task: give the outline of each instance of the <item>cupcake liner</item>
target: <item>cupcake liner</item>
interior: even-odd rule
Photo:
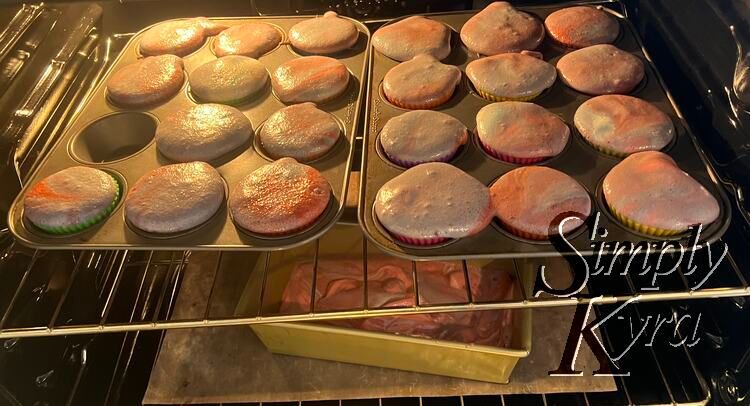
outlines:
[[[483,150],[495,158],[506,162],[515,164],[524,165],[529,165],[541,162],[545,160],[551,157],[544,157],[522,158],[515,157],[505,154],[499,152],[485,144],[482,140],[478,138]]]
[[[399,166],[406,168],[410,168],[417,165],[424,163],[435,162],[448,162],[454,158],[458,153],[458,149],[450,154],[442,158],[437,159],[433,160],[417,161],[410,161],[402,160],[395,158],[383,151],[383,153],[386,157],[389,160],[393,163]]]
[[[386,95],[386,99],[395,106],[406,109],[415,110],[430,109],[438,107],[444,104],[450,100],[453,96],[456,90],[455,87],[452,92],[446,96],[437,100],[431,102],[419,103],[408,103],[401,101],[395,99]]]
[[[638,232],[652,236],[659,237],[667,237],[681,234],[685,231],[672,230],[664,229],[645,225],[637,222],[625,216],[616,210],[608,203],[607,204],[608,208],[615,217],[619,221],[627,227]]]
[[[419,246],[430,246],[440,244],[450,240],[450,238],[444,237],[418,238],[414,238],[401,235],[391,232],[389,233],[398,241],[412,245]]]
[[[542,235],[528,232],[517,228],[510,225],[505,222],[500,221],[503,229],[517,236],[525,239],[538,241],[549,240],[549,235]]]
[[[480,89],[475,86],[478,94],[483,98],[487,100],[495,102],[512,101],[517,101],[521,102],[530,101],[538,97],[543,91],[537,93],[530,96],[520,97],[512,97],[498,96],[491,93],[485,90]]]
[[[611,149],[596,145],[588,140],[587,138],[582,136],[583,140],[589,145],[593,148],[602,153],[608,155],[618,158],[624,158],[631,154],[625,153],[616,151]]]
[[[77,224],[69,226],[53,227],[39,225],[34,223],[34,226],[50,234],[63,235],[76,233],[84,230],[102,221],[112,213],[119,202],[121,195],[121,187],[120,183],[116,178],[112,177],[113,180],[116,186],[115,196],[112,203],[106,208],[87,221]]]

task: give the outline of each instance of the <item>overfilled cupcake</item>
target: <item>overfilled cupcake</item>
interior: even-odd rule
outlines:
[[[220,157],[237,148],[249,140],[253,132],[250,120],[239,110],[230,106],[209,103],[191,106],[175,111],[163,119],[158,125],[155,135],[155,139],[158,150],[166,157],[179,162],[210,161]]]
[[[314,103],[307,102],[286,107],[274,113],[267,119],[258,135],[260,143],[264,151],[271,157],[275,159],[289,157],[301,162],[305,162],[319,158],[331,150],[341,136],[341,129],[335,118],[331,114],[317,108]]]
[[[28,189],[24,197],[23,205],[25,218],[35,226],[46,232],[53,234],[69,234],[84,230],[103,220],[114,210],[120,198],[121,190],[119,182],[110,174],[101,170],[80,166],[75,166],[63,170],[44,178]]]
[[[388,101],[399,107],[410,109],[428,109],[437,107],[447,102],[452,96],[461,79],[461,70],[455,66],[443,64],[431,55],[421,54],[406,62],[402,62],[388,71],[383,80],[383,91]]]
[[[614,42],[619,33],[619,24],[613,16],[604,11],[594,7],[584,6],[575,6],[558,10],[550,14],[545,20],[545,27],[549,36],[562,45],[573,48],[582,48],[599,44],[608,44]]]
[[[412,16],[391,24],[386,25],[378,29],[372,36],[372,44],[375,49],[386,56],[399,62],[408,61],[420,54],[428,54],[439,60],[445,59],[451,52],[450,40],[451,30],[443,23],[420,16]]]
[[[634,97],[623,95],[602,95],[590,99],[580,105],[575,114],[574,121],[576,127],[586,141],[600,151],[615,156],[621,157],[636,152],[650,150],[660,150],[669,144],[675,135],[675,129],[672,121],[669,116],[650,103]]]
[[[379,141],[384,153],[390,161],[403,167],[409,167],[428,162],[446,162],[453,158],[461,147],[467,143],[468,137],[468,130],[460,121],[444,113],[427,110],[419,110],[405,113],[390,119],[381,130]]]
[[[205,63],[194,70],[189,77],[190,89],[193,94],[202,101],[217,103],[236,103],[251,96],[263,88],[268,83],[268,73],[263,64],[253,58],[237,55],[228,55]]]
[[[532,164],[555,156],[562,152],[568,141],[570,134],[569,128],[558,116],[535,104],[523,102],[502,102],[491,104],[484,107],[479,111],[476,118],[477,126],[477,136],[482,147],[487,153],[494,157],[507,162],[518,164]]]
[[[535,57],[517,53],[507,53],[474,60],[467,65],[466,70],[467,75],[477,91],[482,97],[491,101],[527,101],[532,100],[554,84],[557,74],[555,67],[544,61]]]
[[[544,38],[545,31],[541,22],[530,14],[517,10],[508,2],[503,1],[491,3],[486,7],[467,21],[463,26],[460,33],[462,41],[471,51],[484,55],[494,55],[504,53],[517,52],[536,49]]]
[[[124,204],[126,220],[133,226],[140,230],[160,234],[168,234],[189,230],[206,222],[218,211],[225,198],[225,185],[218,171],[205,162],[191,162],[162,166],[150,171],[143,175],[130,190]]]
[[[398,241],[414,245],[427,246],[438,244],[453,239],[471,236],[480,232],[488,225],[492,217],[492,211],[489,192],[486,186],[471,176],[450,164],[434,162],[422,164],[413,167],[385,183],[378,192],[374,205],[375,215],[384,228]]]
[[[603,192],[606,203],[612,213],[626,226],[639,232],[654,236],[673,236],[684,232],[694,225],[707,225],[715,221],[720,213],[719,202],[702,185],[685,172],[681,170],[670,156],[658,151],[645,151],[632,154],[610,170],[603,181]]]
[[[323,103],[336,98],[346,91],[350,77],[349,72],[344,64],[333,58],[321,56],[308,56],[290,60],[280,65],[274,72],[272,76],[272,83],[274,91],[280,100],[285,103],[299,103],[306,102]]]
[[[341,17],[335,11],[327,11],[323,16],[304,20],[294,25],[289,32],[289,38],[293,47],[304,52],[318,54],[330,54],[342,51],[350,48],[354,46],[358,40],[359,32],[354,24],[349,19]]]
[[[253,233],[275,237],[288,235],[308,228],[314,224],[325,211],[331,198],[331,188],[326,179],[314,168],[297,162],[291,158],[282,158],[272,163],[262,166],[248,175],[235,186],[229,198],[229,206],[235,223],[240,227]]]
[[[219,57],[230,55],[240,55],[254,58],[258,58],[277,47],[282,39],[282,34],[277,28],[270,24],[259,22],[252,22],[244,24],[233,26],[220,33],[216,38],[214,46],[214,53]]]
[[[170,54],[178,56],[184,56],[193,52],[202,46],[206,37],[216,34],[227,27],[222,24],[214,22],[205,18],[194,18],[162,22],[145,31],[140,39],[139,48],[140,53],[147,56]]]
[[[563,56],[557,63],[557,67],[561,80],[570,87],[576,90],[591,95],[614,94],[621,94],[630,92],[643,80],[645,73],[643,62],[637,57],[614,46],[606,44],[601,44],[588,47],[571,52]]]
[[[539,166],[529,166],[515,169],[501,176],[490,188],[495,213],[504,229],[520,237],[533,240],[544,240],[559,234],[560,228],[563,234],[569,233],[582,225],[591,212],[592,203],[588,193],[576,180],[561,172],[551,168]]]
[[[183,62],[181,58],[173,55],[162,55],[158,56],[148,57],[136,61],[121,68],[112,74],[106,83],[107,95],[112,102],[121,106],[134,108],[147,106],[162,102],[172,97],[179,92],[184,82]]]

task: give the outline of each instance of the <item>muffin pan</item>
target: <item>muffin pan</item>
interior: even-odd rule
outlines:
[[[363,95],[369,48],[370,31],[362,24],[352,19],[359,32],[359,40],[352,49],[330,56],[342,62],[350,72],[350,85],[342,95],[317,107],[334,115],[342,128],[341,139],[326,155],[308,164],[321,172],[332,187],[331,205],[311,228],[289,236],[268,238],[247,233],[234,224],[225,203],[211,219],[194,229],[172,235],[161,235],[135,230],[126,222],[122,204],[104,221],[82,232],[64,236],[48,235],[23,219],[23,198],[27,188],[49,175],[70,166],[81,165],[107,170],[122,175],[123,185],[132,185],[145,173],[160,166],[175,163],[159,153],[153,139],[158,122],[174,111],[197,103],[190,93],[187,77],[198,66],[215,58],[213,43],[216,37],[209,37],[199,49],[183,58],[186,78],[179,93],[166,102],[143,109],[122,108],[110,102],[106,94],[106,82],[115,71],[141,57],[138,48],[144,30],[133,36],[69,127],[17,197],[9,214],[10,229],[17,239],[25,245],[43,249],[117,249],[180,250],[187,249],[210,250],[273,250],[290,248],[315,239],[333,225],[343,212],[353,153],[354,137],[358,127],[359,108]],[[285,106],[273,93],[270,84],[270,75],[282,62],[301,57],[287,43],[287,33],[293,25],[312,16],[265,18],[216,18],[212,20],[231,26],[249,22],[268,22],[285,34],[281,44],[258,59],[269,71],[269,84],[251,98],[234,105],[249,118],[256,134],[261,124],[274,112]],[[247,174],[272,161],[256,149],[253,140],[210,163],[221,173],[229,192]],[[128,190],[124,189],[121,201],[128,198]]]
[[[369,70],[369,96],[366,113],[365,146],[363,154],[359,207],[359,220],[369,238],[381,248],[392,254],[413,259],[441,259],[543,257],[576,254],[568,248],[561,253],[551,241],[529,241],[503,230],[495,218],[493,224],[474,236],[454,240],[432,247],[418,247],[396,242],[379,223],[374,213],[373,206],[378,190],[385,183],[405,170],[391,163],[378,150],[379,133],[389,119],[408,111],[394,106],[386,100],[381,90],[384,74],[399,63],[372,49]],[[571,138],[562,154],[537,164],[557,169],[571,176],[586,188],[592,199],[592,216],[587,224],[567,235],[566,239],[582,255],[595,254],[590,238],[594,217],[600,212],[598,227],[607,229],[607,235],[595,241],[656,241],[661,249],[660,238],[640,234],[627,228],[616,220],[608,210],[601,194],[601,182],[610,169],[622,160],[598,151],[584,140],[573,125],[573,116],[580,104],[592,97],[567,87],[558,77],[553,86],[531,102],[542,106],[561,117],[571,129]],[[614,45],[637,56],[644,62],[646,77],[630,94],[653,103],[670,116],[676,127],[676,140],[661,151],[670,155],[682,170],[686,171],[703,185],[718,199],[721,209],[720,218],[702,229],[700,242],[714,242],[722,236],[729,224],[731,205],[708,162],[683,120],[633,27],[622,15],[611,9],[603,8],[618,20],[621,33]],[[473,132],[476,128],[476,112],[492,102],[481,98],[465,76],[466,64],[480,57],[458,43],[443,63],[456,65],[464,72],[462,81],[453,97],[445,104],[434,109],[448,114],[460,120]],[[450,163],[470,174],[488,186],[505,173],[519,166],[494,159],[482,150],[472,133],[473,140]],[[424,15],[452,27],[454,39],[463,25],[477,10],[470,12],[436,13]],[[537,50],[543,54],[544,60],[554,65],[566,53],[572,51],[546,38]],[[542,19],[563,6],[534,6],[519,8]],[[687,248],[687,234],[678,237]]]

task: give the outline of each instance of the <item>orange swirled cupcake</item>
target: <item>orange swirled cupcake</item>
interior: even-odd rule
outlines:
[[[494,55],[504,53],[517,52],[536,49],[544,38],[545,31],[541,22],[530,14],[517,10],[508,2],[503,1],[491,3],[466,22],[459,33],[463,42],[471,51],[484,55]]]
[[[489,192],[486,186],[468,174],[453,166],[445,163],[424,163],[411,168],[385,183],[378,192],[374,205],[375,214],[382,225],[396,240],[410,244],[426,246],[433,245],[452,239],[470,236],[480,232],[488,225],[492,217],[492,211]]]
[[[558,230],[563,219],[568,218],[562,226],[563,234],[569,233],[582,225],[591,212],[592,204],[588,193],[576,180],[557,170],[540,166],[529,166],[515,169],[501,176],[490,188],[495,214],[504,228],[515,235],[532,240],[544,240],[558,234]]]
[[[428,54],[439,60],[445,59],[451,53],[450,38],[451,30],[443,23],[420,16],[412,16],[380,28],[372,35],[372,44],[375,49],[386,56],[399,62],[408,61],[420,54]]]
[[[555,67],[544,61],[535,57],[516,53],[507,53],[483,58],[470,62],[466,68],[466,74],[479,94],[484,98],[491,101],[527,101],[532,100],[554,84],[557,74]]]
[[[227,26],[202,17],[164,22],[156,25],[149,29],[142,35],[139,46],[139,51],[144,55],[150,56],[166,54],[170,54],[178,56],[184,56],[193,52],[202,46],[206,37],[217,34]]]
[[[289,104],[306,102],[323,103],[336,98],[346,91],[350,78],[349,72],[344,64],[333,58],[321,56],[308,56],[290,60],[282,64],[273,72],[272,83],[274,91],[281,101]]]
[[[630,92],[643,80],[645,73],[643,62],[637,57],[614,46],[606,44],[592,46],[574,51],[563,56],[557,63],[560,78],[568,86],[576,90],[591,95],[614,94],[621,94]]]
[[[565,46],[575,48],[582,48],[599,44],[608,44],[614,42],[619,33],[619,25],[616,19],[606,12],[596,8],[587,6],[574,6],[555,11],[546,18],[544,23],[548,34],[557,42]]]
[[[679,234],[688,230],[690,226],[701,224],[707,225],[715,221],[721,212],[716,198],[712,195],[698,182],[685,172],[681,170],[670,156],[658,151],[645,151],[630,155],[609,171],[603,182],[604,197],[611,212],[628,227],[637,231],[654,236],[667,236]]]
[[[285,107],[274,113],[267,119],[258,135],[263,149],[268,155],[275,159],[286,157],[290,157],[302,162],[313,160],[321,157],[331,150],[341,136],[341,130],[339,124],[331,114],[317,108],[313,103],[308,102]]]
[[[125,66],[113,73],[107,82],[107,95],[112,102],[121,106],[134,108],[152,105],[169,99],[179,92],[184,82],[183,62],[181,58],[173,55],[161,55],[141,59]]]
[[[230,55],[240,55],[258,59],[261,56],[277,47],[282,39],[282,34],[277,28],[269,24],[260,22],[252,22],[250,23],[233,26],[220,33],[216,38],[214,49],[215,54],[219,57]]]
[[[461,70],[455,66],[443,64],[431,55],[421,54],[406,62],[402,62],[388,71],[383,80],[383,91],[388,101],[399,107],[410,109],[428,109],[437,107],[447,102],[452,96],[461,79]]]

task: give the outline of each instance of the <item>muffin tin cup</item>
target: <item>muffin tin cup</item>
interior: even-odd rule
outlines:
[[[525,239],[503,229],[496,218],[491,225],[473,236],[452,240],[448,244],[424,247],[411,246],[398,241],[379,224],[373,209],[376,196],[382,185],[406,170],[392,163],[378,150],[378,135],[388,120],[408,111],[392,105],[382,94],[381,83],[386,73],[398,63],[373,50],[369,70],[370,97],[367,101],[365,141],[359,202],[359,220],[369,239],[386,252],[414,260],[453,260],[457,259],[546,257],[564,255],[591,255],[599,252],[599,247],[594,248],[591,238],[594,221],[598,219],[597,227],[603,227],[609,232],[603,241],[625,241],[629,242],[652,241],[658,243],[665,238],[643,234],[630,228],[612,215],[597,191],[604,176],[622,159],[596,150],[577,133],[573,123],[573,116],[580,104],[592,97],[566,86],[559,77],[553,85],[532,101],[562,118],[571,130],[570,139],[564,150],[556,156],[535,164],[560,170],[577,180],[592,195],[592,214],[584,225],[563,237],[573,248],[558,244],[559,237],[540,241]],[[640,58],[645,64],[645,78],[629,94],[651,102],[670,116],[675,124],[676,139],[662,150],[673,158],[681,169],[688,173],[716,197],[720,205],[720,218],[702,229],[700,243],[717,241],[727,229],[731,216],[731,202],[721,186],[704,153],[698,148],[694,135],[689,131],[630,22],[616,11],[606,7],[617,7],[616,2],[601,5],[619,21],[621,33],[614,45]],[[520,165],[495,159],[483,149],[474,135],[460,155],[449,162],[486,185]],[[434,109],[450,115],[459,120],[468,128],[476,128],[476,114],[483,107],[491,103],[476,92],[465,77],[449,102]],[[449,26],[458,33],[464,23],[475,14],[477,10],[469,12],[436,13],[424,15]],[[575,49],[558,46],[548,36],[536,51],[540,51],[547,62],[555,65],[561,56]],[[442,62],[456,65],[464,71],[468,63],[480,57],[463,47],[454,47],[454,52]],[[543,19],[552,12],[565,6],[524,6],[519,8]],[[686,233],[666,238],[679,241],[688,249]]]
[[[23,202],[27,189],[45,177],[71,166],[80,165],[105,168],[121,175],[124,184],[132,185],[147,172],[162,166],[176,163],[160,153],[153,139],[157,124],[171,113],[201,103],[191,95],[188,78],[197,67],[217,58],[212,49],[216,37],[209,37],[200,48],[183,58],[185,80],[180,90],[169,100],[145,107],[131,108],[109,102],[106,92],[106,83],[113,73],[141,58],[138,49],[144,30],[133,36],[87,101],[13,203],[9,213],[9,227],[18,241],[29,246],[42,249],[228,250],[268,251],[290,248],[304,244],[318,237],[330,228],[343,213],[353,155],[354,138],[359,124],[359,108],[364,97],[370,33],[362,23],[352,20],[360,33],[360,39],[351,51],[332,56],[345,65],[350,73],[350,84],[342,94],[318,107],[334,116],[342,127],[341,138],[328,154],[306,164],[318,170],[331,186],[331,205],[312,226],[303,230],[276,238],[248,234],[233,223],[227,202],[205,223],[183,232],[166,234],[144,232],[133,226],[125,218],[122,202],[128,198],[128,188],[123,186],[121,202],[105,220],[79,233],[60,236],[44,233],[23,219]],[[272,114],[285,106],[273,94],[270,75],[282,63],[301,57],[283,44],[258,58],[269,73],[269,80],[265,87],[247,99],[232,104],[252,122],[254,137],[260,125]],[[228,186],[227,198],[244,177],[271,161],[254,149],[254,140],[249,140],[240,147],[208,163],[217,169]],[[291,16],[287,17],[210,18],[215,21],[231,26],[252,22],[270,23],[286,34],[292,26],[301,21],[316,16]]]

